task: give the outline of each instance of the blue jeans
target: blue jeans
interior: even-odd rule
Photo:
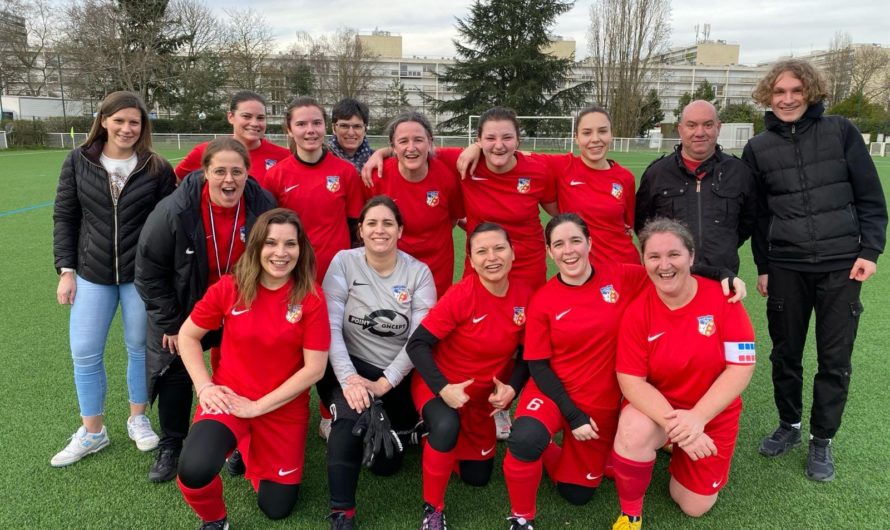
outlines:
[[[70,344],[74,368],[74,378],[81,416],[95,416],[103,414],[107,388],[104,355],[108,333],[119,302],[121,307],[124,336],[128,356],[127,377],[129,401],[134,404],[147,404],[145,352],[147,317],[144,303],[137,292],[133,283],[114,285],[95,284],[77,276],[75,300],[70,313]]]

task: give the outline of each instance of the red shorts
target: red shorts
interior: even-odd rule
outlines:
[[[246,437],[251,436],[245,461],[249,463],[245,477],[253,481],[266,480],[282,484],[300,484],[302,479],[308,424],[305,419],[294,418],[292,414],[280,414],[280,409],[255,418],[245,419],[228,414],[205,414],[199,403],[192,423],[210,420],[220,422],[231,430],[242,449],[240,442]]]
[[[492,391],[492,383],[474,384],[467,387],[467,392],[471,399],[457,410],[460,420],[460,428],[457,444],[453,450],[456,460],[481,461],[490,459],[494,457],[497,443],[495,421],[491,415],[494,409],[487,400]],[[420,375],[416,373],[411,382],[411,389],[412,397],[418,411],[422,416],[422,410],[425,404],[436,397]]]
[[[596,488],[601,482],[607,458],[611,452],[616,431],[619,411],[617,407],[613,409],[600,409],[581,407],[582,411],[592,418],[598,428],[599,439],[579,442],[572,434],[572,429],[555,403],[548,397],[530,380],[522,392],[516,411],[516,419],[523,417],[531,417],[541,422],[550,433],[551,439],[558,431],[563,430],[563,444],[556,474],[551,478],[558,482]]]
[[[717,454],[697,461],[692,461],[684,450],[675,446],[672,454],[668,472],[684,487],[697,494],[708,496],[718,493],[727,483],[734,449],[737,438],[741,406],[732,409],[723,411],[706,425],[704,432],[712,438],[717,448]]]

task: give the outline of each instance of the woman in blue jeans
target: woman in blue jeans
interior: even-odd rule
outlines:
[[[106,447],[110,442],[104,422],[107,385],[104,363],[105,346],[110,325],[120,304],[128,360],[127,377],[130,415],[127,422],[128,434],[139,450],[148,451],[157,447],[158,439],[144,413],[147,405],[145,350],[147,316],[144,304],[134,286],[136,246],[140,230],[149,214],[160,200],[175,189],[175,176],[169,163],[152,151],[150,123],[145,105],[137,95],[129,92],[113,92],[102,102],[86,141],[68,155],[62,167],[54,208],[54,249],[55,265],[60,276],[56,298],[61,305],[71,305],[69,329],[75,382],[82,423],[67,445],[50,460],[54,467],[67,466]]]

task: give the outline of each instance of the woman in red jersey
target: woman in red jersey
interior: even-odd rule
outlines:
[[[288,157],[290,153],[287,149],[265,140],[266,124],[266,104],[263,97],[253,91],[239,91],[232,97],[227,115],[227,119],[233,127],[233,137],[244,145],[248,150],[250,158],[250,174],[261,183],[267,171],[279,161]],[[174,169],[178,180],[182,180],[188,173],[202,169],[202,157],[209,141],[196,145]]]
[[[488,484],[493,468],[496,437],[493,413],[508,408],[527,378],[527,370],[521,358],[521,344],[526,318],[526,308],[531,292],[526,285],[512,281],[509,276],[514,257],[508,233],[496,223],[480,223],[468,237],[471,266],[475,272],[451,287],[430,312],[409,340],[407,351],[418,373],[412,380],[412,396],[429,432],[423,451],[423,478],[424,516],[422,529],[443,529],[446,522],[442,513],[448,480],[456,463],[462,480],[470,485],[481,486]],[[497,378],[513,360],[514,354],[519,356],[508,385]]]
[[[202,529],[228,529],[227,514],[219,472],[227,456],[245,436],[250,436],[247,475],[257,492],[259,509],[272,520],[286,517],[294,508],[302,477],[309,411],[309,389],[324,373],[331,336],[326,306],[320,287],[315,283],[315,262],[313,250],[296,214],[280,207],[260,215],[249,237],[243,257],[237,262],[233,275],[226,275],[207,290],[179,331],[180,354],[197,391],[199,402],[180,460],[178,483],[185,499],[202,520]],[[225,321],[219,366],[210,377],[204,364],[201,340],[207,333],[218,328]]]
[[[635,201],[635,179],[632,173],[607,157],[612,139],[611,119],[607,111],[600,107],[587,107],[579,112],[575,120],[575,140],[580,152],[580,157],[570,153],[555,155],[533,153],[532,157],[542,160],[556,181],[558,212],[575,212],[584,220],[590,230],[591,248],[591,258],[596,262],[615,262],[639,264],[640,258],[630,231],[634,223]],[[462,173],[475,171],[481,148],[477,145],[465,149],[458,162],[458,170]]]
[[[690,271],[694,256],[693,236],[682,224],[662,218],[651,221],[639,234],[644,263],[652,284],[628,308],[622,322],[616,362],[618,382],[627,403],[621,412],[612,455],[616,487],[622,511],[613,529],[640,529],[643,499],[651,478],[657,449],[669,441],[675,443],[670,465],[670,495],[683,511],[693,517],[701,516],[713,506],[720,490],[726,485],[737,435],[742,404],[740,396],[754,372],[755,354],[754,332],[743,305],[729,303],[719,284],[692,275]]]
[[[396,200],[405,222],[398,248],[428,265],[435,279],[437,294],[440,298],[452,284],[454,264],[452,229],[458,219],[463,218],[463,206],[456,172],[436,157],[431,156],[433,143],[432,127],[426,117],[416,112],[409,112],[396,117],[387,127],[391,147],[395,156],[386,160],[384,164],[383,177],[373,177],[373,186],[367,192],[368,196],[386,195]]]
[[[291,102],[286,111],[284,126],[293,155],[283,160],[267,173],[262,185],[274,195],[280,206],[290,208],[297,213],[307,230],[307,235],[315,250],[318,264],[317,281],[322,281],[332,259],[337,252],[351,247],[351,235],[356,233],[357,219],[365,201],[357,173],[352,164],[334,156],[324,146],[325,130],[325,110],[315,99],[310,97],[300,97]]]

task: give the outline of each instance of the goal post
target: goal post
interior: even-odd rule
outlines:
[[[569,134],[568,138],[560,136],[559,138],[550,137],[546,139],[552,140],[561,141],[564,144],[568,144],[568,148],[565,151],[574,153],[575,117],[571,116],[517,116],[521,128],[523,121],[542,120],[568,121],[568,126]],[[477,123],[481,115],[472,115],[468,116],[467,136],[468,145],[472,144],[476,137],[476,129],[473,123]],[[531,150],[535,150],[538,138],[522,138],[523,147],[528,147],[529,142],[533,143]]]

